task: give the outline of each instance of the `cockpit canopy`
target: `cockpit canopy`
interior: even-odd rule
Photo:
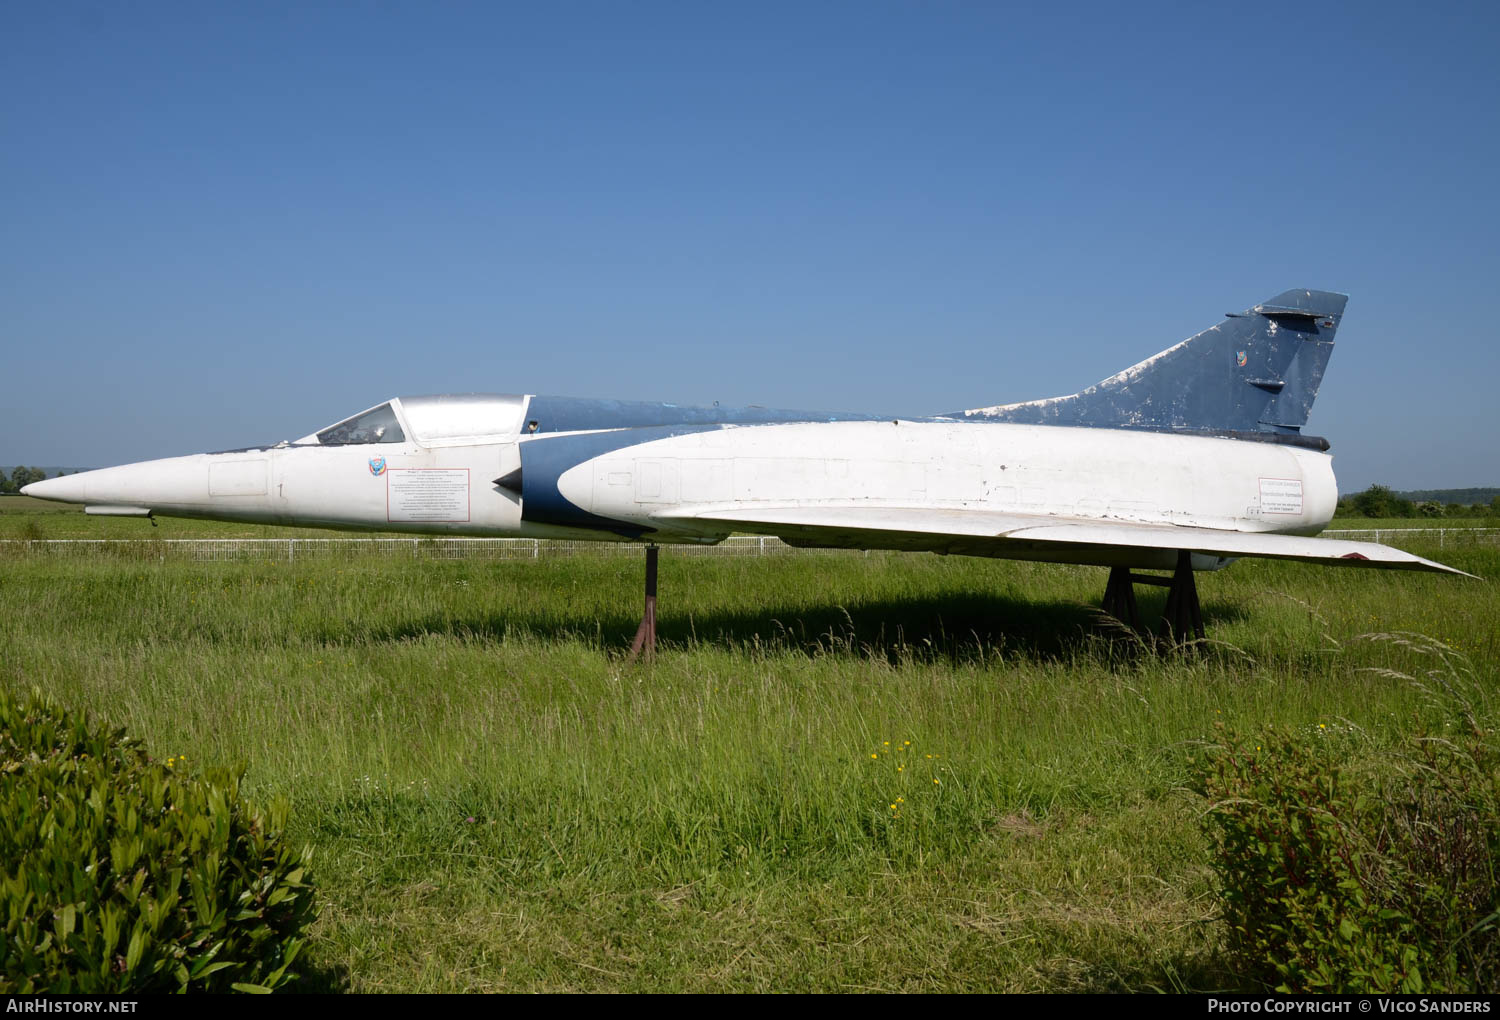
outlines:
[[[378,407],[342,421],[316,433],[318,445],[331,446],[400,443],[405,442],[405,435],[395,414],[392,403],[388,402]]]
[[[302,438],[298,443],[328,446],[391,444],[412,440],[423,446],[453,445],[480,440],[501,440],[513,438],[519,433],[527,401],[524,395],[494,394],[458,394],[396,398]]]
[[[446,442],[498,437],[514,438],[520,431],[527,400],[524,395],[490,394],[458,394],[452,395],[404,397],[398,401],[401,411],[416,441],[424,445],[441,445]]]

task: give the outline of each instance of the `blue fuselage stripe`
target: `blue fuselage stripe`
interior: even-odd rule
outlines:
[[[696,426],[713,426],[729,424],[776,424],[796,422],[836,422],[880,420],[891,417],[859,413],[836,413],[748,407],[695,406],[653,402],[623,401],[538,395],[532,397],[528,406],[528,431],[538,435],[589,430],[691,425]],[[529,427],[532,420],[537,423],[534,430]]]

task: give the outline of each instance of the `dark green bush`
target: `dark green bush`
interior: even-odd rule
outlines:
[[[315,913],[315,892],[306,872],[308,852],[291,850],[282,838],[288,810],[283,802],[260,809],[239,796],[240,775],[223,771],[192,775],[180,760],[153,761],[137,742],[84,716],[65,712],[35,693],[24,703],[0,691],[0,918],[5,934],[0,949],[0,992],[269,991],[296,977],[290,970]]]
[[[1216,848],[1212,864],[1219,882],[1230,960],[1248,980],[1287,992],[1500,991],[1500,747],[1467,707],[1451,712],[1440,737],[1423,730],[1400,752],[1372,763],[1356,758],[1341,741],[1277,730],[1249,740],[1229,734],[1198,763],[1198,789],[1212,804],[1204,820]]]

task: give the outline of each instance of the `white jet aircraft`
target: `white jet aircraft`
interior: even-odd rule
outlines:
[[[1175,640],[1203,632],[1193,571],[1219,569],[1238,557],[1259,556],[1339,565],[1462,572],[1384,545],[1313,538],[1330,521],[1338,496],[1326,440],[1301,434],[1322,378],[1347,297],[1296,289],[1280,294],[1072,396],[913,418],[514,395],[473,394],[395,398],[289,443],[130,464],[32,483],[26,495],[84,505],[93,514],[185,517],[347,529],[648,542],[646,612],[634,649],[654,647],[656,544],[718,542],[734,531],[775,536],[795,546],[909,550],[1109,566],[1105,610],[1138,628],[1134,583],[1157,583],[1170,588],[1164,630]],[[1171,570],[1170,578],[1131,573],[1139,569]]]

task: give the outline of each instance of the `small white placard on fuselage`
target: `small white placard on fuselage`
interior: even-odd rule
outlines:
[[[1303,513],[1303,495],[1302,480],[1296,479],[1259,478],[1261,513],[1268,514],[1299,515]]]
[[[387,498],[388,522],[428,522],[451,523],[468,522],[470,518],[470,477],[468,468],[446,469],[404,469],[392,468],[387,471],[388,485]]]

